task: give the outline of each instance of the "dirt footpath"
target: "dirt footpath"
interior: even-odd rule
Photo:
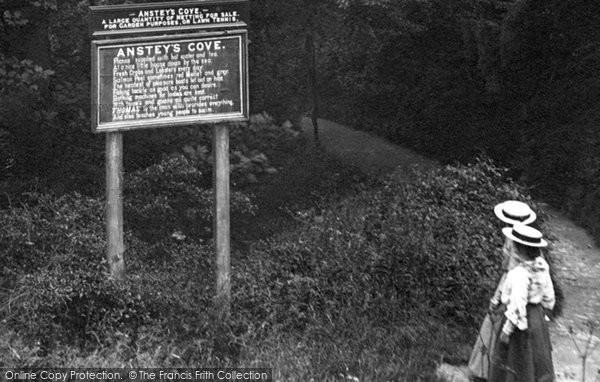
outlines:
[[[319,119],[319,138],[322,148],[342,161],[346,163],[360,168],[363,172],[376,175],[395,172],[398,176],[409,178],[411,173],[410,168],[414,166],[419,166],[423,168],[428,168],[435,165],[434,161],[417,154],[412,150],[395,145],[384,139],[365,132],[353,130],[331,121]],[[303,131],[309,139],[313,140],[313,128],[310,119],[303,118]]]
[[[600,382],[600,303],[600,251],[586,231],[574,224],[559,213],[545,206],[548,219],[543,229],[551,241],[551,250],[556,260],[556,274],[561,283],[565,297],[563,313],[550,327],[553,347],[553,358],[558,381],[583,381],[581,352],[585,349],[586,343],[590,337],[585,322],[589,320],[596,323],[596,336],[591,336],[591,344],[597,348],[587,357],[585,382]],[[367,173],[378,174],[395,172],[401,179],[409,179],[411,166],[418,166],[428,168],[436,165],[436,163],[410,150],[364,132],[356,131],[330,121],[318,119],[321,147],[345,163],[356,166]],[[459,382],[466,380],[464,367],[440,365],[445,379]],[[312,122],[306,117],[303,121],[303,129],[306,135],[312,139]],[[580,350],[579,352],[569,334],[570,327]]]
[[[600,381],[600,320],[600,250],[586,231],[574,224],[559,213],[546,207],[548,215],[548,221],[543,225],[551,240],[551,250],[555,260],[555,268],[557,276],[561,283],[565,297],[563,314],[551,326],[551,338],[554,350],[553,357],[558,380],[568,380],[582,381],[582,359],[580,355],[585,349],[589,336],[589,328],[584,324],[590,320],[596,324],[595,335],[591,337],[591,346],[596,348],[587,359],[585,381],[591,382]],[[572,335],[579,347],[579,353],[569,334],[569,328],[573,329]]]

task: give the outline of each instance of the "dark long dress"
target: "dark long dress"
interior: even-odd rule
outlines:
[[[528,329],[522,331],[517,329],[510,335],[508,344],[497,341],[489,377],[489,382],[550,382],[555,380],[552,358],[552,351],[548,329],[543,308],[538,304],[527,304],[527,311]],[[504,317],[500,326],[499,336],[507,317]]]

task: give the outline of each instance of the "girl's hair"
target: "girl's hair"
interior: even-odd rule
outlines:
[[[535,259],[536,258],[541,255],[541,250],[539,249],[541,248],[528,246],[515,241],[514,242],[515,248],[518,252],[520,254],[525,258],[531,260]]]

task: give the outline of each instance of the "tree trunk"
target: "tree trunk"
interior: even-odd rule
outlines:
[[[313,127],[313,134],[315,146],[320,148],[319,131],[318,126],[319,106],[316,70],[316,52],[313,33],[309,32],[306,38],[305,47],[309,64],[309,80],[311,88],[311,96],[312,106],[311,119]]]

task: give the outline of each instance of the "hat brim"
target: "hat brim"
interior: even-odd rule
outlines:
[[[504,215],[503,210],[504,203],[500,203],[494,207],[494,212],[497,217],[502,221],[509,224],[513,225],[517,223],[525,224],[529,224],[535,221],[537,217],[537,216],[535,212],[531,210],[530,216],[526,219],[522,221],[509,218]]]
[[[540,239],[540,242],[536,243],[530,242],[514,236],[512,232],[512,227],[506,227],[502,229],[503,234],[510,239],[521,244],[532,247],[536,247],[540,248],[548,246],[548,242],[544,239]]]

